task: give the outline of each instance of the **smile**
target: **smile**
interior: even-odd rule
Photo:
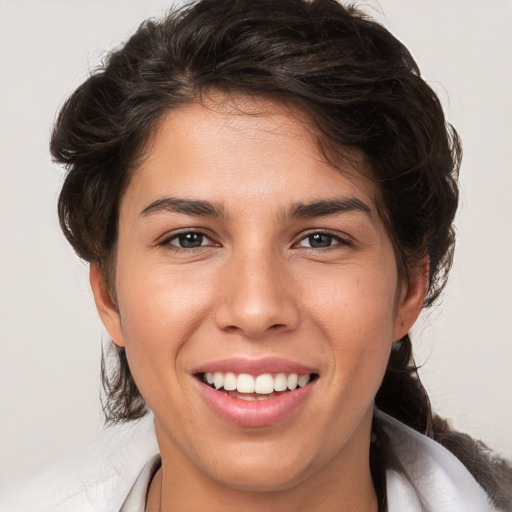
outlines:
[[[206,406],[220,419],[238,427],[266,427],[288,421],[304,410],[320,379],[320,374],[315,369],[285,359],[268,357],[256,360],[241,358],[232,358],[206,364],[192,371],[196,381],[199,385],[197,389],[202,397]]]
[[[202,380],[214,389],[225,392],[231,396],[240,399],[249,401],[260,400],[266,400],[277,397],[281,393],[295,390],[297,387],[302,388],[316,378],[316,374],[278,373],[276,374],[266,373],[254,376],[246,373],[235,374],[234,372],[207,372],[202,374]]]

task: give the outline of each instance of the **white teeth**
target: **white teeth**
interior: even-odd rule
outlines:
[[[298,379],[298,385],[299,387],[303,387],[308,384],[310,380],[310,375],[308,374],[304,374],[306,375],[300,375]]]
[[[254,388],[255,384],[254,377],[248,374],[239,374],[237,381],[237,386],[236,388],[238,392],[243,393],[254,393],[255,389]]]
[[[293,390],[296,389],[298,381],[298,375],[296,374],[289,374],[287,378],[287,387],[289,390]]]
[[[223,386],[226,391],[229,391],[237,389],[237,378],[234,373],[230,372],[229,372],[224,375],[224,384]]]
[[[256,377],[254,387],[255,392],[258,394],[271,394],[274,390],[274,380],[271,374],[264,374]]]
[[[275,376],[274,381],[274,390],[279,392],[281,391],[285,391],[287,388],[287,377],[284,373],[280,373]]]
[[[299,375],[295,373],[287,374],[283,373],[279,373],[274,376],[269,373],[259,375],[255,377],[249,374],[239,374],[238,376],[232,372],[216,372],[214,373],[208,372],[204,374],[203,378],[209,385],[213,385],[218,390],[222,388],[226,391],[235,391],[246,394],[270,395],[274,392],[282,392],[287,390],[294,390],[298,387],[305,387],[310,381],[312,377],[308,374],[303,374]],[[256,398],[265,400],[265,396]]]
[[[213,383],[216,389],[221,389],[219,388],[223,387],[224,380],[224,376],[223,374],[219,372],[215,372],[213,375]]]

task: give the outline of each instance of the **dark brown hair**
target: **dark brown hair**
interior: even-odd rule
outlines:
[[[101,264],[107,284],[114,290],[118,211],[123,192],[162,114],[200,99],[207,92],[263,96],[292,105],[309,119],[325,157],[335,165],[349,146],[360,151],[380,191],[380,210],[392,241],[403,278],[407,279],[407,268],[428,255],[430,270],[426,307],[432,304],[442,291],[452,262],[454,239],[453,222],[458,200],[457,178],[461,152],[458,136],[445,120],[438,98],[420,75],[420,71],[407,49],[387,30],[353,7],[344,7],[333,0],[202,0],[156,21],[145,21],[123,47],[109,54],[104,65],[92,73],[63,106],[52,136],[51,151],[55,160],[69,168],[59,200],[59,213],[62,230],[80,257]],[[417,376],[409,335],[395,343],[382,385],[376,397],[377,407],[415,429],[443,443],[462,460],[500,507],[511,506],[511,497],[503,493],[506,471],[488,462],[478,444],[448,430],[443,422],[433,419],[427,395]],[[117,359],[104,358],[102,370],[105,393],[104,409],[109,423],[139,418],[148,411],[131,375],[124,351],[117,348]],[[372,474],[377,483],[394,458],[382,441],[378,450],[372,449]],[[383,440],[386,435],[375,425]]]

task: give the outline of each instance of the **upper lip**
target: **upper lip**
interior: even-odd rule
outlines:
[[[276,357],[266,357],[254,359],[243,357],[233,357],[205,363],[194,369],[193,374],[223,372],[221,373],[231,372],[238,374],[244,373],[254,375],[259,375],[267,373],[288,373],[306,374],[319,373],[309,366],[287,359]]]

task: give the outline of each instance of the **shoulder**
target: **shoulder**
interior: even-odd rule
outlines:
[[[118,512],[131,489],[148,460],[159,451],[154,430],[153,415],[148,415],[140,420],[106,428],[86,450],[81,451],[51,467],[7,496],[0,497],[0,511],[5,512],[83,512]]]
[[[451,510],[459,512],[492,512],[496,510],[490,503],[488,496],[462,463],[450,452],[438,443],[379,411],[377,415],[390,438],[393,449],[405,471],[406,477],[394,471],[387,471],[387,491],[389,512],[405,512],[422,510],[422,505],[431,512],[438,512]]]

